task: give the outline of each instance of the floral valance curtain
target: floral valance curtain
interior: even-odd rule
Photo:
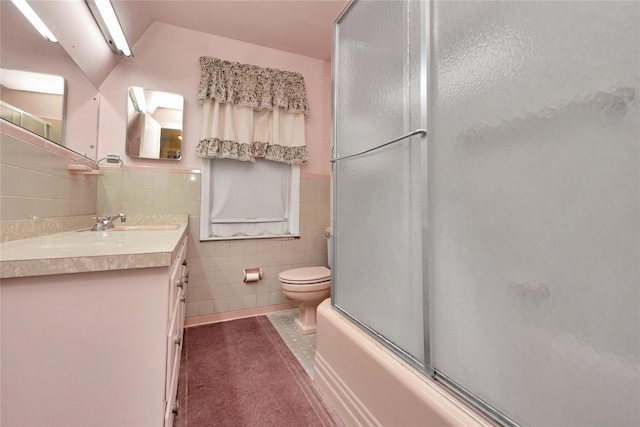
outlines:
[[[207,158],[227,158],[253,162],[258,158],[293,164],[305,162],[309,157],[305,144],[304,125],[305,114],[309,114],[309,109],[303,76],[297,73],[226,61],[210,57],[200,57],[202,75],[197,97],[203,108],[202,134],[196,150],[196,156]]]

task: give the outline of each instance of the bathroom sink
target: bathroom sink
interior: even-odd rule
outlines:
[[[112,228],[105,231],[148,231],[171,230],[176,230],[181,226],[177,224],[170,224],[168,225],[140,225],[120,226],[116,226]]]

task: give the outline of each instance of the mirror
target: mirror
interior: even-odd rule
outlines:
[[[64,146],[63,139],[63,122],[65,99],[65,80],[60,76],[6,69],[2,68],[0,72],[0,117],[53,142]]]
[[[0,97],[2,108],[2,118],[15,124],[18,120],[18,116],[22,115],[22,127],[86,157],[95,161],[97,156],[99,94],[97,89],[62,47],[58,44],[47,41],[33,28],[15,6],[10,1],[0,1],[0,37],[2,41],[0,53],[0,62],[2,66]],[[62,79],[63,95],[46,94],[32,85],[36,76],[39,81],[43,75],[52,76]],[[11,72],[29,72],[21,75],[31,77],[19,84],[10,82]]]
[[[180,160],[181,156],[184,100],[182,96],[177,94],[134,87],[130,87],[128,91],[126,154],[131,157],[151,159]]]

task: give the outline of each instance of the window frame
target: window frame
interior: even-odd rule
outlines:
[[[300,238],[300,186],[301,182],[300,173],[300,165],[293,164],[287,165],[290,167],[288,204],[287,205],[288,233],[284,234],[276,235],[238,236],[211,236],[211,228],[212,196],[213,184],[212,179],[213,159],[209,158],[203,158],[201,172],[201,197],[199,241],[243,240],[247,239]],[[248,221],[246,223],[256,222],[254,221]],[[264,162],[269,160],[260,159]]]

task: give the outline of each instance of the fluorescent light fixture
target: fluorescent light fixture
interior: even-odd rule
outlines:
[[[31,7],[25,0],[11,0],[14,4],[20,11],[29,21],[38,32],[46,39],[52,42],[58,43],[58,41],[53,34],[44,23]]]
[[[110,0],[85,0],[93,15],[107,42],[116,53],[126,56],[133,56],[121,27]]]

